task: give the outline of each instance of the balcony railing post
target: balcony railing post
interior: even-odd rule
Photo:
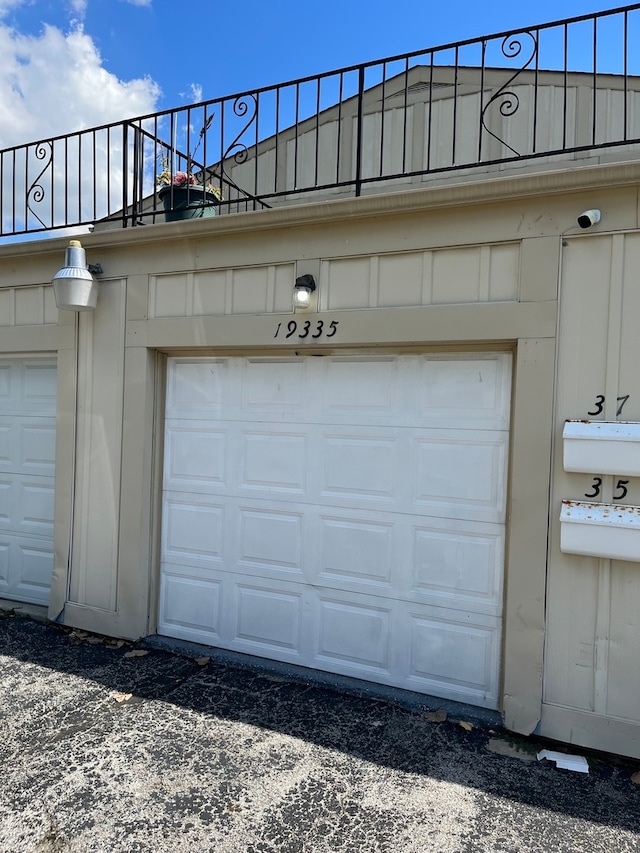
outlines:
[[[363,133],[364,98],[365,70],[364,66],[360,66],[359,71],[358,94],[357,117],[356,148],[355,183],[355,195],[360,197],[362,184],[362,155]]]
[[[126,228],[128,223],[128,215],[127,211],[128,207],[127,201],[128,195],[128,122],[122,122],[122,185],[122,220],[123,228]]]
[[[131,181],[130,204],[130,213],[131,225],[133,228],[137,224],[140,208],[141,210],[142,186],[142,152],[141,147],[142,141],[138,126],[130,122],[129,128],[132,138],[132,166]]]

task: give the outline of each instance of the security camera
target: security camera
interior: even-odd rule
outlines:
[[[94,224],[89,224],[87,227],[87,229],[89,233],[93,233],[95,228]]]
[[[601,219],[601,211],[598,209],[592,209],[582,212],[577,218],[577,223],[580,228],[585,229],[589,228],[598,223]]]

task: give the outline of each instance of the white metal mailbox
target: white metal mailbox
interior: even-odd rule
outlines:
[[[567,420],[563,432],[563,462],[565,471],[599,474],[623,474],[627,476],[640,476],[640,423],[632,422],[600,422],[576,420]]]
[[[560,547],[562,552],[628,561],[640,561],[640,506],[598,503],[563,500],[560,517],[561,527]]]

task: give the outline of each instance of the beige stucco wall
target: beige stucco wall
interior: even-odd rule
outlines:
[[[83,238],[89,262],[103,265],[98,308],[90,314],[56,313],[47,282],[62,263],[64,239],[0,248],[0,353],[58,352],[59,411],[57,435],[55,565],[50,616],[81,628],[132,639],[154,631],[158,557],[164,363],[166,353],[226,353],[354,350],[503,349],[514,353],[503,669],[503,705],[507,726],[521,732],[533,732],[543,713],[543,664],[551,454],[564,410],[553,411],[559,272],[571,249],[591,271],[609,234],[638,229],[638,167],[628,165],[499,180],[263,212],[91,234]],[[331,341],[290,343],[274,336],[278,325],[292,319],[291,295],[295,276],[312,272],[318,283],[318,318],[337,321],[339,332]],[[574,606],[570,584],[553,580],[548,588],[553,600],[547,645],[549,701],[563,676],[548,662],[563,656],[561,611]],[[604,221],[591,233],[579,234],[575,215],[590,207],[601,207]],[[575,334],[572,303],[567,304],[560,329],[566,342]],[[554,578],[566,571],[552,548],[550,571]]]

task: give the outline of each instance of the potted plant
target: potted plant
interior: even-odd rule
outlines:
[[[163,156],[162,164],[163,168],[157,177],[158,196],[163,203],[165,214],[165,221],[173,221],[214,216],[216,212],[216,207],[222,196],[220,188],[210,184],[204,185],[197,183],[196,179],[192,173],[183,171],[172,172],[167,161]]]

